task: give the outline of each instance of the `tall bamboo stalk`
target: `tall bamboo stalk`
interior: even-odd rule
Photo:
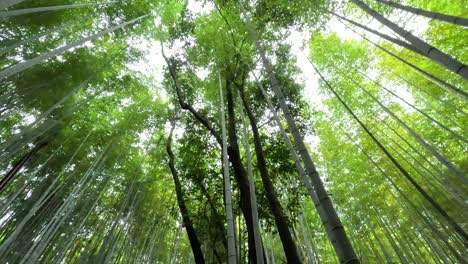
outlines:
[[[293,118],[277,80],[273,72],[272,67],[266,56],[246,11],[241,1],[239,1],[242,12],[251,35],[253,38],[258,52],[261,57],[263,65],[269,76],[272,88],[275,94],[278,99],[289,128],[293,136],[294,141],[304,162],[305,168],[313,185],[318,198],[318,203],[315,207],[319,207],[318,212],[327,232],[327,234],[334,247],[336,253],[341,263],[359,263],[356,255],[343,226],[337,214],[330,198],[320,178],[313,162],[309,154]]]
[[[222,143],[223,170],[224,179],[225,199],[225,203],[227,226],[228,255],[228,264],[233,264],[237,263],[237,253],[235,243],[235,226],[232,208],[232,197],[231,184],[229,176],[229,163],[227,150],[226,127],[225,117],[224,113],[225,111],[224,104],[223,89],[221,81],[221,76],[218,72],[219,82],[219,87],[221,110]]]
[[[364,11],[383,24],[391,29],[396,33],[405,39],[410,43],[417,49],[422,52],[425,56],[449,70],[459,75],[468,81],[468,66],[460,62],[451,56],[439,50],[427,43],[421,39],[415,36],[408,31],[399,26],[378,13],[363,2],[359,0],[350,0],[358,6]]]

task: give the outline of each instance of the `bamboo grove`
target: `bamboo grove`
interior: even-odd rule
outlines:
[[[468,4],[462,0],[347,0],[286,1],[282,0],[151,0],[117,1],[0,0],[0,263],[386,263],[468,263],[467,246],[468,96]]]

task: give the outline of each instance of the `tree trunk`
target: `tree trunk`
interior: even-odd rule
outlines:
[[[384,86],[378,82],[371,78],[365,73],[359,70],[360,69],[354,69],[358,72],[364,76],[364,77],[394,96],[402,101],[410,107],[412,108],[431,121],[435,123],[448,132],[461,141],[462,141],[466,144],[468,144],[468,140],[463,137],[463,136],[452,130],[443,124],[439,121],[430,116],[425,112],[409,102],[394,92]]]
[[[303,236],[305,250],[307,254],[307,263],[315,263],[315,259],[310,249],[310,245],[308,237],[308,233],[305,227],[303,218],[304,220],[305,218],[303,214],[299,216],[299,222],[302,233],[302,238]]]
[[[148,14],[131,20],[109,28],[98,33],[82,39],[73,43],[59,48],[51,51],[47,53],[14,65],[5,69],[0,72],[0,81],[22,71],[32,67],[37,64],[61,54],[67,51],[72,48],[79,46],[89,41],[94,40],[114,31],[141,20],[150,15]]]
[[[241,207],[246,222],[248,233],[249,255],[249,260],[256,264],[255,243],[253,228],[252,210],[251,209],[249,187],[246,169],[244,167],[241,162],[239,150],[237,143],[237,136],[234,141],[235,143],[234,147],[230,145],[227,150],[229,160],[233,166],[235,179],[240,189]],[[219,133],[210,123],[207,119],[193,108],[190,104],[186,103],[183,99],[179,81],[173,68],[167,57],[165,55],[163,46],[161,42],[161,49],[163,57],[167,64],[176,89],[177,99],[182,109],[187,110],[205,127],[216,140],[221,147],[223,146],[221,137]]]
[[[404,199],[411,207],[421,218],[426,224],[432,230],[435,235],[436,233],[438,237],[438,241],[444,241],[446,245],[455,256],[457,258],[462,261],[461,255],[460,257],[457,252],[450,244],[445,237],[443,237],[439,230],[436,228],[427,220],[428,218],[421,213],[421,209],[416,207],[414,203],[410,200],[389,176],[372,157],[368,154],[366,150],[353,139],[343,128],[339,127],[342,131],[353,143],[353,144],[357,146],[362,154],[366,156],[368,160],[372,163],[390,184]],[[381,247],[383,245],[378,241]],[[433,240],[430,237],[429,240]],[[383,249],[385,253],[384,247]],[[388,256],[388,254],[385,255]]]
[[[172,175],[175,186],[178,205],[181,213],[184,224],[189,240],[195,260],[196,264],[205,263],[204,257],[201,248],[201,244],[196,233],[183,197],[183,193],[177,170],[176,170],[174,162],[174,155],[171,147],[172,135],[175,127],[173,123],[166,147],[167,152],[169,157],[169,165]]]
[[[247,164],[247,168],[249,183],[251,199],[252,215],[254,226],[254,234],[256,249],[257,264],[262,264],[266,262],[266,259],[264,259],[263,252],[262,239],[260,231],[259,222],[257,202],[255,190],[255,185],[253,177],[253,168],[251,156],[250,146],[247,126],[245,120],[245,118],[242,106],[242,101],[240,93],[238,97],[240,108],[239,106],[243,130],[243,136],[245,147],[246,156]]]
[[[354,113],[333,88],[313,64],[311,64],[320,77],[325,83],[330,90],[336,97],[349,113],[359,124],[371,138],[374,143],[378,146],[397,168],[410,182],[430,204],[443,216],[452,227],[465,241],[468,240],[468,236],[462,227],[457,224],[437,202],[429,195],[399,163],[370,131]]]
[[[106,2],[102,3],[98,3],[80,4],[64,5],[54,6],[42,7],[34,8],[20,9],[8,11],[0,12],[0,19],[4,18],[17,16],[41,12],[54,11],[68,9],[72,9],[85,7],[92,6],[106,5],[115,3],[117,2]]]
[[[413,87],[418,91],[419,91],[427,96],[432,98],[432,100],[436,101],[445,107],[448,107],[457,112],[464,115],[468,115],[465,111],[454,105],[450,102],[439,96],[434,95],[430,93],[418,85],[413,82],[409,81],[407,78],[403,77],[388,67],[383,66],[386,70],[390,71],[393,75],[407,84],[407,91]],[[458,124],[450,117],[436,109],[436,107],[426,98],[423,95],[415,93],[412,91],[408,91],[412,94],[418,96],[418,100],[424,101],[428,108],[432,109],[437,113],[445,118],[450,120],[453,124],[461,129],[462,129],[466,134],[468,130]],[[453,114],[453,111],[450,112]]]
[[[282,110],[294,139],[294,141],[301,155],[307,172],[315,189],[319,202],[316,206],[321,219],[325,227],[329,238],[333,245],[339,259],[341,263],[359,263],[353,248],[347,236],[344,228],[337,214],[330,198],[321,180],[300,134],[281,90],[272,69],[271,65],[266,57],[245,9],[240,1],[240,5],[248,27],[253,38],[257,49],[262,59],[263,64],[270,78],[271,85],[275,94],[279,101]]]
[[[448,15],[436,12],[429,11],[404,5],[395,2],[384,0],[374,0],[377,2],[402,10],[418,15],[438,20],[443,21],[457,25],[468,27],[468,19],[461,17]]]
[[[256,263],[256,253],[255,240],[254,236],[252,211],[250,201],[249,182],[247,176],[247,172],[241,161],[237,135],[235,114],[234,109],[234,103],[232,91],[232,82],[227,81],[226,92],[228,112],[228,124],[229,146],[229,158],[233,166],[234,172],[237,179],[237,182],[241,191],[240,195],[242,211],[243,211],[246,222],[248,234],[249,256],[250,261]]]
[[[396,38],[389,36],[378,31],[370,28],[359,23],[346,18],[335,13],[331,11],[328,11],[328,12],[342,20],[343,20],[356,26],[376,35],[382,38],[402,47],[410,50],[416,53],[424,56],[424,55],[421,51],[417,49],[412,45],[406,42]]]
[[[252,112],[246,100],[244,92],[241,89],[241,96],[243,104],[250,122],[253,134],[257,164],[265,190],[266,195],[272,212],[274,216],[279,235],[282,242],[283,247],[288,263],[301,263],[295,242],[292,237],[288,225],[288,221],[283,209],[277,197],[276,192],[272,183],[268,172],[265,158],[255,117]]]
[[[0,9],[7,8],[14,5],[18,4],[26,0],[2,0],[0,3]]]
[[[425,56],[449,70],[459,75],[468,81],[468,66],[460,62],[454,58],[447,54],[439,50],[417,37],[412,34],[408,31],[400,27],[395,23],[387,19],[383,16],[368,6],[363,2],[359,0],[350,0],[354,3],[367,13],[380,22],[391,29],[396,33],[406,39],[410,43],[417,49],[421,51]]]
[[[215,218],[215,224],[219,234],[215,236],[212,237],[214,242],[215,241],[217,240],[218,235],[221,237],[222,243],[226,251],[227,251],[227,242],[226,238],[225,233],[224,223],[220,214],[215,206],[211,197],[203,183],[197,180],[193,181],[199,189],[200,188],[201,193],[204,195]]]
[[[430,145],[423,139],[412,129],[404,122],[400,119],[391,111],[386,107],[366,89],[358,84],[352,79],[348,79],[359,87],[368,95],[387,113],[399,123],[408,133],[430,153],[440,161],[445,166],[457,177],[464,183],[468,183],[468,178],[464,174],[464,173],[454,166],[446,157],[441,154],[431,145]]]
[[[23,167],[26,162],[28,162],[31,157],[41,149],[46,146],[49,142],[41,142],[38,144],[19,159],[7,173],[0,181],[0,193],[4,190],[9,183],[14,179],[17,174]]]
[[[232,199],[231,184],[229,174],[228,147],[227,149],[226,130],[224,104],[224,100],[222,88],[221,78],[219,74],[220,105],[221,103],[221,116],[222,138],[222,149],[223,169],[224,181],[225,201],[227,224],[228,260],[228,264],[233,264],[238,262],[238,255],[236,251],[235,238],[235,220],[233,214],[232,203]],[[231,129],[229,129],[229,135],[231,140]],[[229,125],[231,125],[231,120],[229,117]],[[234,161],[232,166],[236,167],[235,166]]]
[[[50,29],[33,35],[30,37],[21,40],[1,49],[0,50],[0,55],[2,55],[11,51],[25,44],[27,44],[32,41],[34,41],[40,38],[48,35],[52,33],[58,33],[72,26],[85,21],[89,19],[89,17],[83,17],[85,18],[81,18],[74,20],[70,21],[64,24]]]
[[[353,29],[349,27],[347,27],[355,33],[360,36],[365,40],[372,44],[389,55],[393,57],[403,63],[407,65],[416,71],[432,81],[446,87],[455,92],[458,93],[464,97],[463,99],[464,99],[468,98],[468,93],[458,88],[451,84],[450,84],[434,75],[426,71],[411,63],[395,54],[387,49],[376,43],[371,40],[363,35],[357,32]]]

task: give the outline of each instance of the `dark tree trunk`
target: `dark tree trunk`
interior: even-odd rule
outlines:
[[[206,188],[200,181],[196,180],[194,181],[198,188],[200,188],[201,192],[206,198],[208,202],[210,209],[211,209],[215,219],[215,224],[220,236],[224,247],[227,251],[227,242],[225,234],[226,234],[226,229],[225,231],[224,225],[221,219],[223,218],[220,214],[215,206],[211,197]]]
[[[46,142],[40,142],[32,149],[20,158],[7,173],[0,181],[0,193],[4,190],[9,183],[14,179],[17,174],[23,167],[25,163],[29,161],[31,157],[41,149],[49,143]]]
[[[242,164],[240,157],[239,148],[237,142],[234,113],[232,94],[231,94],[230,102],[228,97],[229,130],[229,147],[227,148],[229,159],[234,169],[235,178],[240,190],[241,207],[245,220],[248,232],[249,258],[251,263],[256,263],[255,242],[253,228],[253,221],[251,208],[249,187],[247,175],[247,171]],[[181,108],[190,112],[210,133],[216,140],[221,147],[222,145],[222,140],[220,134],[210,123],[205,117],[198,112],[189,104],[184,101],[179,81],[177,78],[175,70],[166,56],[165,56],[163,47],[161,47],[162,54],[166,62],[176,90],[177,99]],[[235,126],[231,128],[231,122]],[[230,136],[233,132],[233,137]]]
[[[232,82],[227,82],[226,90],[228,113],[228,125],[229,145],[228,152],[230,161],[233,166],[236,181],[240,189],[241,208],[245,218],[248,232],[249,256],[250,263],[256,263],[256,254],[253,224],[252,212],[250,200],[249,183],[246,170],[241,161],[237,135],[235,114],[234,109],[234,104],[232,92]]]
[[[295,242],[292,237],[288,225],[288,221],[283,209],[278,199],[273,185],[270,179],[262,146],[256,120],[246,100],[244,92],[241,89],[241,98],[248,117],[250,122],[254,138],[255,151],[257,160],[257,164],[266,193],[269,204],[275,219],[276,224],[283,247],[288,263],[301,263]]]
[[[340,262],[343,263],[359,263],[359,262],[352,245],[337,213],[335,209],[332,201],[326,190],[299,131],[290,110],[272,67],[264,51],[245,9],[240,0],[239,4],[245,19],[247,26],[254,41],[257,51],[261,58],[264,68],[268,74],[272,90],[277,98],[287,123],[292,135],[297,148],[303,160],[305,169],[314,188],[317,200],[312,192],[311,198],[315,200],[314,204],[325,228],[327,235],[331,242]]]
[[[197,264],[205,263],[204,257],[201,248],[201,244],[198,238],[192,222],[190,218],[189,213],[184,200],[183,196],[183,192],[176,168],[174,164],[174,157],[173,152],[171,147],[172,135],[175,126],[173,126],[170,133],[166,147],[167,152],[169,157],[169,166],[171,171],[175,186],[178,205],[181,213],[184,224],[194,256],[194,259]]]

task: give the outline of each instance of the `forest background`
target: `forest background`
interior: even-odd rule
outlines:
[[[272,0],[242,1],[220,0],[147,0],[99,2],[52,0],[0,0],[0,258],[7,263],[394,263],[466,263],[467,152],[468,6],[464,0],[411,0],[403,1],[365,0],[338,1],[326,0],[296,1]]]

